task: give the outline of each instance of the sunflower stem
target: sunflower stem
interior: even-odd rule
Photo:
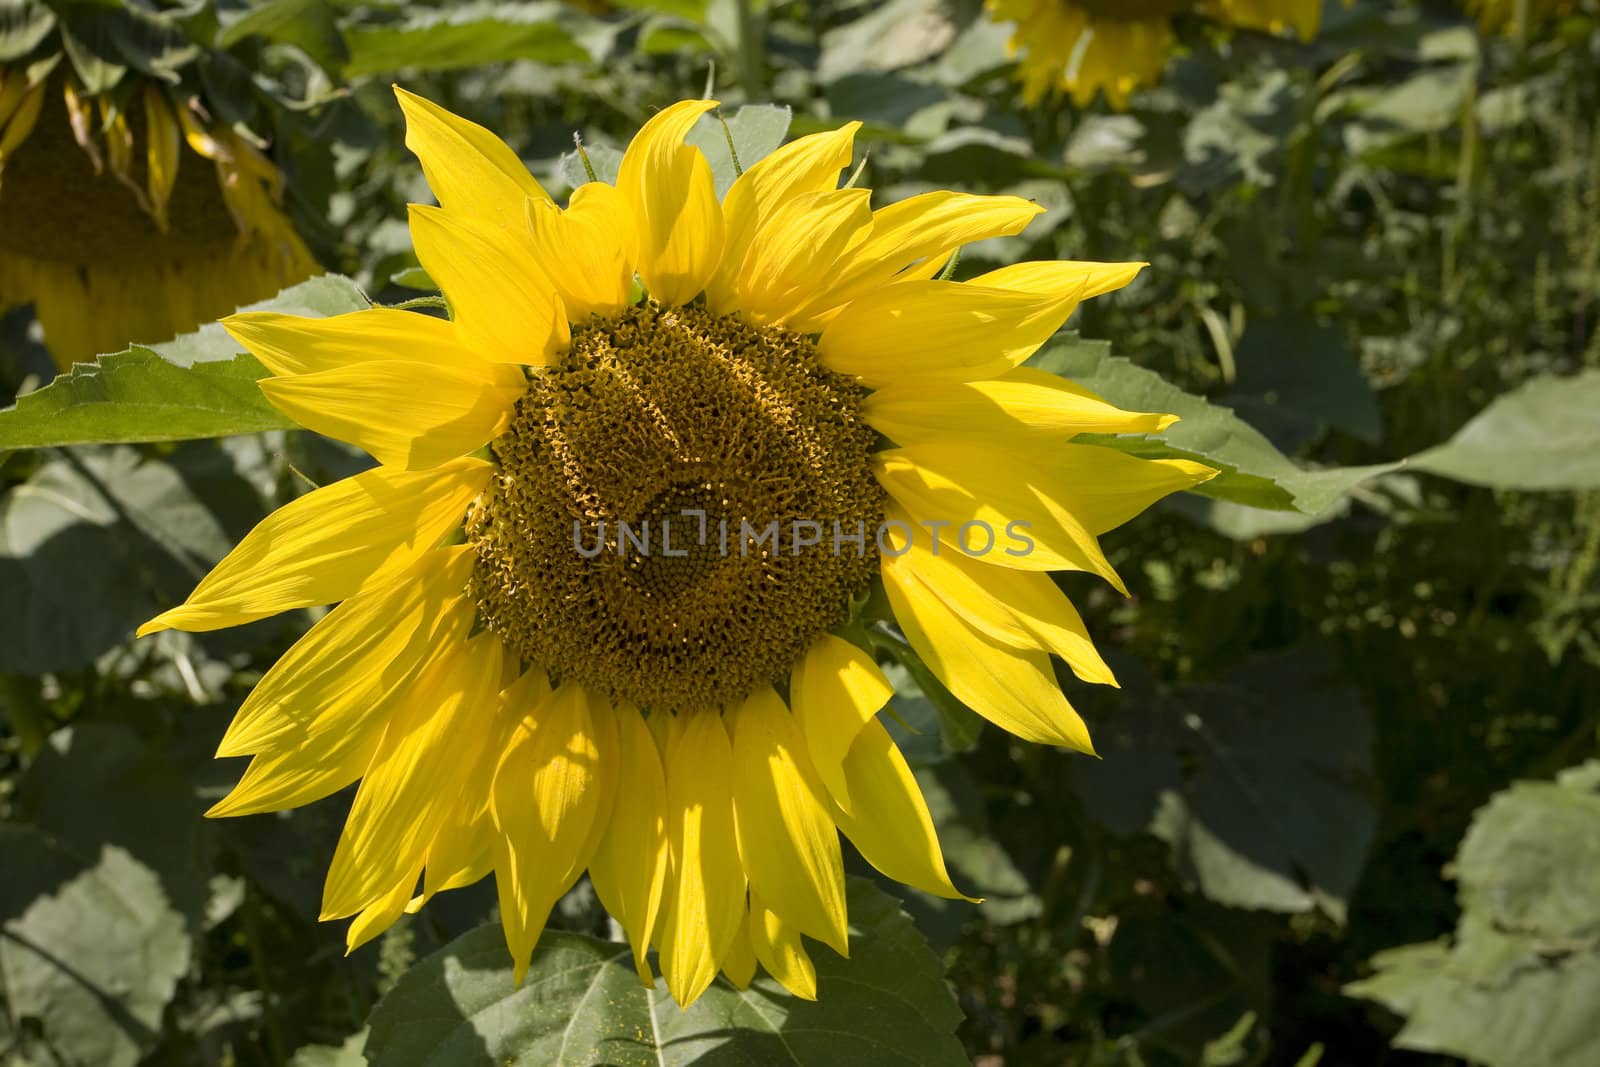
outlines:
[[[765,72],[764,20],[757,10],[758,0],[737,0],[737,67],[739,81],[747,100],[754,100],[765,92],[764,76]]]

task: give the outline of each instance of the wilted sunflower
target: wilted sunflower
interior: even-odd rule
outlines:
[[[442,207],[411,207],[416,254],[448,298],[454,321],[383,307],[320,320],[249,312],[224,323],[272,372],[264,393],[305,426],[367,448],[379,467],[309,493],[267,518],[178,606],[140,629],[211,630],[341,600],[258,684],[227,731],[218,754],[253,756],[241,783],[209,814],[236,815],[302,805],[361,780],[324,889],[323,918],[353,917],[352,948],[437,892],[495,873],[505,931],[519,980],[553,904],[587,870],[602,903],[628,933],[642,979],[653,945],[677,1003],[689,1005],[721,971],[742,988],[759,962],[794,994],[816,995],[802,934],[848,951],[840,829],[880,872],[930,893],[956,899],[929,813],[905,759],[878,718],[893,690],[871,654],[836,634],[879,576],[904,637],[954,694],[997,725],[1029,740],[1090,751],[1089,735],[1055,683],[1052,652],[1088,682],[1113,682],[1051,570],[1091,571],[1123,588],[1095,539],[1163,496],[1207,479],[1210,469],[1068,442],[1073,434],[1155,432],[1171,416],[1124,412],[1056,376],[1019,366],[1086,298],[1126,285],[1140,264],[1031,261],[958,283],[934,277],[961,244],[1020,231],[1040,208],[1018,198],[932,192],[872,211],[867,189],[837,187],[859,124],[800,138],[746,169],[719,202],[708,161],[684,137],[714,101],[679,102],[648,121],[625,151],[616,184],[585,183],[561,210],[497,137],[404,91],[408,138]]]
[[[1066,92],[1076,106],[1086,106],[1102,91],[1113,108],[1123,109],[1134,91],[1155,83],[1168,62],[1175,40],[1173,21],[1182,14],[1199,13],[1232,26],[1275,33],[1293,30],[1307,41],[1316,35],[1320,18],[1320,0],[987,0],[991,18],[1017,24],[1009,46],[1019,57],[1018,75],[1026,102],[1033,105],[1053,93]]]
[[[129,71],[114,80],[94,68],[106,85],[92,93],[48,41],[22,61],[0,67],[0,309],[32,303],[53,356],[61,367],[137,342],[158,342],[307,277],[318,269],[281,208],[283,177],[255,144],[207,112],[198,92]]]
[[[1526,21],[1520,31],[1524,33],[1543,24],[1558,15],[1568,13],[1577,7],[1575,0],[1466,0],[1465,6],[1468,12],[1476,18],[1482,32],[1514,36],[1519,32],[1518,20],[1519,16]]]

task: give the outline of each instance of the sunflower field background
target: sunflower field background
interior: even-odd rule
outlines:
[[[0,1064],[105,1065],[980,1064],[1582,1067],[1600,1062],[1600,208],[1600,9],[1584,0],[1237,2],[607,0],[448,3],[324,0],[0,0],[0,647]],[[672,101],[715,94],[726,122],[691,134],[723,184],[788,138],[860,119],[857,160],[879,204],[937,187],[1022,196],[1048,209],[1025,232],[964,248],[957,278],[1026,259],[1145,260],[1136,283],[1087,304],[1033,360],[1129,409],[1182,415],[1161,434],[1116,439],[1127,452],[1194,458],[1223,472],[1106,539],[1132,596],[1067,578],[1121,689],[1074,690],[1102,759],[1019,743],[965,709],[904,646],[887,650],[899,739],[927,797],[954,881],[980,904],[928,898],[850,858],[851,958],[814,945],[819,999],[800,1001],[763,977],[743,993],[720,979],[687,1013],[643,988],[587,880],[562,899],[522,987],[514,987],[488,884],[446,895],[347,956],[342,928],[318,922],[320,886],[348,798],[215,824],[201,817],[240,774],[211,753],[246,692],[314,619],[302,611],[222,633],[133,639],[136,626],[177,602],[270,509],[372,463],[356,449],[290,426],[256,387],[265,370],[212,321],[240,305],[318,316],[434,298],[406,230],[406,203],[431,200],[393,104],[395,82],[497,132],[552,192],[611,177],[633,131]],[[29,161],[63,149],[86,153],[58,171]]]

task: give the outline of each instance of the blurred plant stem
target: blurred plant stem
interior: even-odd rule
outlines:
[[[737,0],[737,76],[747,102],[753,102],[762,98],[766,91],[765,71],[766,63],[765,48],[766,14],[764,0]]]

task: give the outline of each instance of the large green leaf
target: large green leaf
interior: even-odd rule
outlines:
[[[56,17],[46,5],[38,0],[0,0],[0,62],[7,62],[25,56],[44,40],[56,26]]]
[[[1276,448],[1267,438],[1228,409],[1172,385],[1158,375],[1110,354],[1109,343],[1066,338],[1041,350],[1031,363],[1077,382],[1126,409],[1172,413],[1181,419],[1158,438],[1137,436],[1095,437],[1096,442],[1150,458],[1179,456],[1198,460],[1223,471],[1219,476],[1194,490],[1204,495],[1257,508],[1298,511],[1315,516],[1335,507],[1344,495],[1365,480],[1400,467],[1399,463],[1317,470],[1302,469]]]
[[[580,62],[589,57],[566,26],[573,13],[559,3],[506,3],[480,2],[452,6],[446,10],[413,12],[400,21],[385,23],[355,23],[345,27],[344,34],[350,56],[345,72],[352,77],[385,71],[408,70],[444,70],[512,60],[530,60],[547,63]]]
[[[1170,844],[1177,864],[1210,899],[1229,906],[1278,911],[1305,911],[1317,906],[1339,918],[1360,874],[1375,827],[1374,809],[1364,793],[1371,771],[1370,724],[1355,691],[1338,676],[1337,666],[1324,647],[1311,645],[1249,660],[1219,682],[1158,691],[1132,667],[1118,667],[1127,697],[1114,715],[1091,723],[1103,761],[1074,764],[1074,781],[1091,814],[1117,833],[1147,830]]]
[[[80,363],[43,388],[21,397],[14,406],[0,411],[0,451],[71,444],[152,442],[207,438],[296,426],[267,402],[256,383],[267,371],[252,357],[243,354],[221,326],[214,323],[172,341],[152,346],[137,345],[92,363]],[[305,282],[248,308],[323,317],[369,306],[350,280],[326,275]]]
[[[1582,489],[1600,487],[1600,370],[1592,368],[1570,378],[1551,375],[1536,378],[1497,398],[1465,425],[1446,443],[1413,457],[1412,466],[1471,484],[1510,489]]]
[[[411,969],[372,1012],[366,1054],[373,1067],[533,1067],[602,1064],[618,1067],[705,1064],[907,1064],[927,1067],[968,1062],[953,1034],[961,1016],[935,959],[897,903],[862,880],[850,882],[851,957],[847,960],[816,944],[808,945],[818,973],[818,1001],[808,1002],[788,995],[764,975],[742,993],[721,979],[685,1012],[677,1009],[660,980],[652,990],[641,987],[626,946],[547,930],[521,987],[514,987],[501,929],[487,925],[466,935]]]
[[[144,457],[128,447],[77,450],[50,458],[25,482],[0,496],[0,589],[5,590],[5,611],[0,613],[0,671],[36,674],[81,666],[109,648],[128,640],[137,624],[183,597],[261,513],[261,501],[216,445],[185,445],[167,461]]]
[[[1454,940],[1394,948],[1373,958],[1377,974],[1346,988],[1350,994],[1379,1001],[1407,1019],[1394,1043],[1401,1048],[1450,1054],[1493,1067],[1588,1067],[1600,1042],[1600,947],[1600,835],[1600,760],[1561,774],[1556,782],[1524,782],[1498,794],[1475,815],[1455,862],[1463,914]]]

